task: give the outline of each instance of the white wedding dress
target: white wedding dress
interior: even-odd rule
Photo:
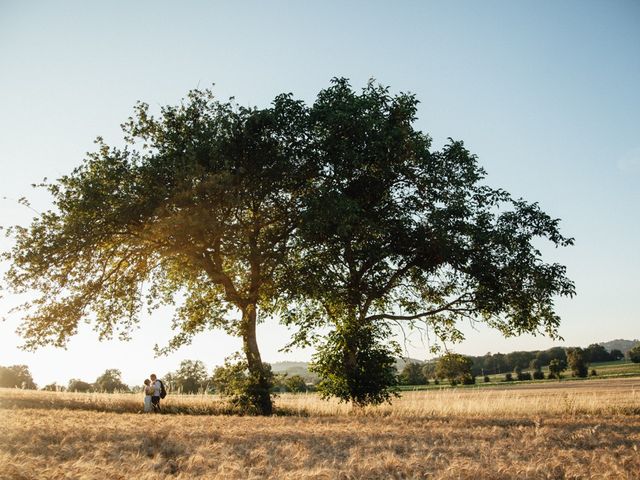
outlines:
[[[145,391],[144,404],[144,412],[151,412],[152,410],[152,405],[151,394],[147,394],[145,388],[144,393]]]

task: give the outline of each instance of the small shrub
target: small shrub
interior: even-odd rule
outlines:
[[[532,377],[530,372],[521,372],[517,374],[517,380],[520,381],[525,381],[532,380]]]
[[[489,376],[487,375],[485,375],[483,379],[484,383],[489,383],[491,380]]]
[[[533,372],[533,379],[537,380],[541,380],[545,378],[544,375],[544,373],[540,370],[538,370]]]
[[[511,373],[507,373],[506,372],[504,381],[509,382],[513,381],[513,377]]]
[[[597,376],[597,371],[594,369],[593,368],[590,372],[590,376]]]
[[[476,383],[476,379],[475,376],[469,375],[465,375],[462,379],[462,384],[467,385],[471,385]]]

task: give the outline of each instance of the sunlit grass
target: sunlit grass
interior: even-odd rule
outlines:
[[[497,389],[443,389],[438,391],[406,392],[391,405],[357,410],[334,401],[323,401],[315,394],[282,394],[275,399],[277,407],[295,415],[268,417],[242,417],[234,415],[201,415],[205,413],[227,413],[221,398],[205,395],[183,396],[170,394],[164,403],[166,415],[142,414],[142,395],[127,394],[81,394],[0,389],[0,479],[108,478],[113,479],[346,479],[573,479],[592,478],[637,480],[640,469],[640,380],[622,379],[595,382],[569,382],[540,387]]]
[[[610,379],[590,382],[554,382],[545,384],[513,386],[502,388],[446,388],[424,391],[405,391],[391,403],[373,407],[356,408],[333,399],[323,401],[317,393],[295,394],[280,394],[275,397],[276,414],[285,415],[318,416],[351,415],[404,417],[461,416],[521,416],[581,414],[640,414],[640,379]],[[99,393],[48,392],[11,389],[0,389],[0,405],[6,408],[47,408],[104,411],[119,413],[142,413],[142,395],[127,393],[106,394]],[[171,414],[213,415],[238,413],[222,397],[215,395],[184,395],[170,394],[162,402],[163,413]]]

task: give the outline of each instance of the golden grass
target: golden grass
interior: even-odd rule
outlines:
[[[571,382],[539,385],[535,384],[518,387],[460,389],[446,388],[438,390],[405,392],[391,404],[354,410],[349,406],[333,400],[320,402],[315,395],[282,395],[278,400],[278,405],[290,411],[303,411],[313,415],[335,415],[354,414],[374,416],[408,417],[457,416],[481,416],[485,417],[596,414],[640,414],[640,379],[635,378],[585,382]]]
[[[9,389],[0,389],[0,407],[13,409],[18,408],[34,408],[80,410],[87,410],[118,413],[143,413],[143,394],[119,393],[109,394],[99,393],[56,392]],[[218,396],[208,395],[170,395],[161,402],[164,413],[171,414],[206,415],[233,414],[233,409],[229,407],[228,403]]]
[[[459,416],[522,416],[592,414],[640,414],[640,378],[620,378],[585,382],[565,382],[517,385],[509,384],[503,387],[455,388],[421,391],[406,391],[391,404],[357,409],[336,400],[321,400],[317,394],[280,394],[275,397],[276,415],[321,416],[349,415],[406,417]],[[47,408],[104,411],[119,413],[142,413],[142,395],[126,393],[119,394],[52,392],[11,389],[0,389],[0,408]],[[161,402],[164,413],[176,414],[207,415],[231,414],[235,413],[223,398],[216,395],[181,395],[171,394]]]
[[[0,390],[0,479],[133,479],[220,479],[357,479],[395,478],[400,479],[640,479],[640,382],[628,380],[592,382],[589,388],[561,384],[551,387],[407,392],[390,406],[356,410],[331,402],[322,402],[314,395],[283,395],[277,398],[278,406],[308,415],[264,418],[215,415],[149,415],[121,412],[142,403],[140,396],[67,394]],[[219,399],[202,396],[184,397],[170,395],[165,405],[201,413],[220,406]]]

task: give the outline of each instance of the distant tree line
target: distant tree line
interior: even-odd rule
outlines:
[[[565,363],[568,361],[567,352],[572,349],[561,347],[553,347],[549,349],[540,351],[516,351],[505,354],[498,353],[494,354],[488,353],[483,356],[469,356],[473,363],[471,368],[474,375],[497,374],[509,372],[513,372],[518,368],[525,370],[529,368],[534,360],[538,362],[539,367],[549,366],[554,359]],[[602,345],[592,344],[583,350],[587,363],[593,363],[622,360],[625,356],[620,350],[614,349],[609,352]]]
[[[118,392],[136,392],[141,389],[136,386],[129,386],[124,383],[121,378],[121,371],[117,369],[108,369],[92,383],[87,382],[82,380],[73,378],[69,381],[67,387],[59,386],[54,383],[44,388],[47,390],[52,390],[76,392],[86,393],[87,392],[113,393]]]
[[[230,372],[228,366],[217,367],[210,376],[205,365],[201,360],[184,360],[176,370],[161,377],[169,391],[182,394],[213,393],[228,393],[233,391],[234,383],[230,378],[235,377],[235,384],[242,381],[245,373],[240,370]],[[47,391],[64,391],[84,393],[95,392],[99,393],[132,392],[140,392],[142,385],[128,386],[122,379],[122,372],[117,369],[108,369],[93,382],[73,378],[65,385],[54,382],[46,385],[41,389]],[[8,367],[0,366],[0,388],[38,389],[36,384],[27,365],[14,365]],[[304,392],[314,390],[314,386],[306,381],[301,375],[289,375],[285,373],[271,374],[272,388],[273,392]]]
[[[41,390],[54,391],[95,392],[107,392],[112,393],[117,391],[128,392],[134,390],[138,391],[137,387],[128,387],[121,379],[121,372],[117,369],[107,369],[104,373],[97,378],[95,382],[91,383],[78,379],[71,379],[66,386],[53,383],[44,386]],[[14,365],[9,367],[0,366],[0,387],[7,388],[37,389],[37,386],[27,365]]]
[[[489,375],[505,374],[505,381],[543,379],[542,367],[548,367],[548,378],[558,378],[568,369],[572,376],[581,377],[595,374],[595,370],[588,371],[592,363],[622,360],[625,356],[619,349],[606,350],[602,345],[592,344],[585,348],[575,347],[571,348],[555,347],[541,351],[517,351],[505,354],[498,353],[481,356],[468,356],[451,353],[425,363],[407,362],[398,374],[398,384],[403,385],[423,385],[444,380],[452,384],[471,384],[476,382],[476,377],[482,377],[485,382]],[[209,374],[205,364],[199,360],[184,360],[176,370],[161,377],[169,391],[182,394],[219,393],[235,396],[242,392],[248,373],[236,364],[226,364],[216,368]],[[120,369],[108,369],[93,382],[73,378],[64,386],[54,382],[41,388],[50,391],[92,392],[139,392],[142,385],[128,386],[122,381]],[[274,374],[269,364],[265,364],[265,371],[269,372],[272,392],[305,392],[315,390],[316,386],[300,375],[283,373]],[[0,366],[0,387],[9,388],[36,389],[36,385],[27,365]],[[634,363],[640,363],[640,344],[626,352],[626,357]]]
[[[488,353],[483,356],[466,356],[452,353],[448,353],[438,358],[425,363],[407,362],[399,374],[397,379],[401,385],[424,385],[433,382],[438,383],[442,380],[446,380],[451,384],[473,384],[480,375],[486,383],[489,379],[489,375],[504,374],[504,381],[545,379],[542,368],[548,367],[547,378],[560,378],[564,371],[569,370],[574,377],[584,377],[597,374],[595,370],[589,371],[589,366],[593,363],[622,360],[625,356],[619,349],[608,351],[602,345],[591,344],[587,348],[573,347],[568,348],[556,347],[541,351],[517,351],[505,354],[499,353],[494,354]],[[628,359],[640,364],[640,345],[627,352]]]

